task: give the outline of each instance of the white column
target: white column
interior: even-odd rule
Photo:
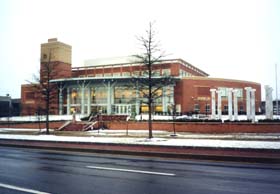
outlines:
[[[63,90],[62,87],[59,87],[59,115],[62,115],[63,113],[63,92],[62,94]]]
[[[256,89],[251,89],[251,118],[253,123],[255,123],[255,93]]]
[[[82,84],[81,91],[81,114],[84,115],[85,113],[85,95],[83,94],[85,94],[84,90],[85,92],[85,88],[84,84]]]
[[[68,115],[72,114],[70,112],[70,89],[68,86],[67,91],[67,115]]]
[[[111,113],[111,85],[110,81],[108,81],[107,88],[107,115],[110,115]]]
[[[233,88],[228,88],[228,113],[229,119],[231,122],[232,118],[232,94]]]
[[[222,107],[221,95],[222,91],[217,90],[219,91],[217,91],[218,97],[218,119],[222,119],[222,108],[221,105]]]
[[[170,96],[170,103],[172,104],[176,104],[174,103],[175,101],[174,97],[175,95],[174,94],[175,90],[174,89],[174,85],[170,86],[170,94],[171,98]]]
[[[250,92],[252,88],[250,87],[245,87],[246,93],[246,106],[247,120],[251,120],[251,108],[250,110],[251,105],[251,101],[250,98],[251,100],[250,93]]]
[[[238,90],[233,90],[233,97],[234,111],[234,120],[238,120],[238,97],[237,99]]]
[[[266,108],[265,106],[266,114],[266,119],[273,119],[273,106],[272,97],[272,93],[273,89],[269,86],[267,85],[265,86],[266,102]]]
[[[215,119],[216,117],[216,89],[210,89],[211,95],[211,119]]]
[[[88,95],[87,102],[87,114],[90,115],[91,111],[91,89],[89,86],[87,89],[87,95],[88,93],[87,97]]]

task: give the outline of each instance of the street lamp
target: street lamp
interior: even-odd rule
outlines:
[[[176,104],[174,103],[175,104],[171,104],[172,109],[173,123],[173,134],[171,136],[175,137],[176,135],[177,137],[175,127],[176,113]]]

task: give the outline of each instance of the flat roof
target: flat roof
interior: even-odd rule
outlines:
[[[194,76],[192,77],[184,77],[181,79],[190,80],[204,80],[219,81],[232,82],[247,83],[261,85],[260,83],[250,81],[242,80],[230,79],[224,78],[220,78],[206,77],[198,76]]]
[[[85,66],[73,67],[72,68],[73,71],[85,70],[87,69],[106,68],[120,67],[127,66],[137,66],[142,63],[134,56],[124,56],[126,57],[121,57],[103,58],[87,60],[85,62]],[[209,76],[210,75],[200,69],[187,62],[182,59],[161,59],[163,60],[159,60],[158,63],[154,63],[156,64],[167,63],[179,63],[194,71],[201,74],[205,76]]]

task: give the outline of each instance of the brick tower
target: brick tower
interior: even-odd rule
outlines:
[[[38,109],[44,109],[46,105],[45,97],[42,95],[43,91],[42,87],[39,86],[42,84],[47,84],[47,80],[60,79],[65,78],[69,78],[72,76],[71,63],[72,47],[64,43],[60,42],[55,38],[49,39],[47,43],[41,44],[41,51],[40,74],[40,80],[35,80],[41,82],[37,84],[25,84],[21,86],[21,100],[22,106],[21,115],[34,115],[41,111]],[[56,84],[50,83],[51,90],[50,95],[50,114],[58,114],[58,88]]]

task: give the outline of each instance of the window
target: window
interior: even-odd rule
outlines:
[[[208,113],[210,113],[210,105],[208,104],[206,104],[205,108],[205,112]]]
[[[117,73],[113,73],[113,77],[120,77],[121,75],[119,72]]]
[[[227,112],[228,112],[228,106],[226,104],[224,107],[224,111]]]
[[[241,88],[235,88],[234,90],[238,91],[237,92],[237,97],[239,98],[243,98],[243,89]]]
[[[106,104],[107,102],[107,88],[105,87],[95,87],[91,89],[91,95],[92,103],[95,104]]]
[[[135,97],[136,99],[135,93],[135,89],[134,91],[131,87],[127,86],[116,86],[114,90],[114,103],[117,104],[130,104],[135,103]]]
[[[228,95],[227,88],[225,87],[220,87],[219,86],[218,91],[221,91],[221,97],[227,97]]]
[[[103,75],[101,74],[96,74],[95,77],[103,77]]]
[[[195,104],[194,107],[194,112],[200,112],[200,108],[199,104]]]
[[[111,77],[111,73],[104,73],[104,77]]]
[[[162,69],[162,76],[170,76],[171,74],[171,73],[170,69]]]
[[[131,74],[133,74],[133,76],[140,76],[140,71],[135,71]]]
[[[122,72],[122,76],[125,76],[126,77],[130,76],[130,72]]]
[[[160,70],[155,70],[154,72],[153,70],[153,74],[152,72],[153,76],[160,76]]]

